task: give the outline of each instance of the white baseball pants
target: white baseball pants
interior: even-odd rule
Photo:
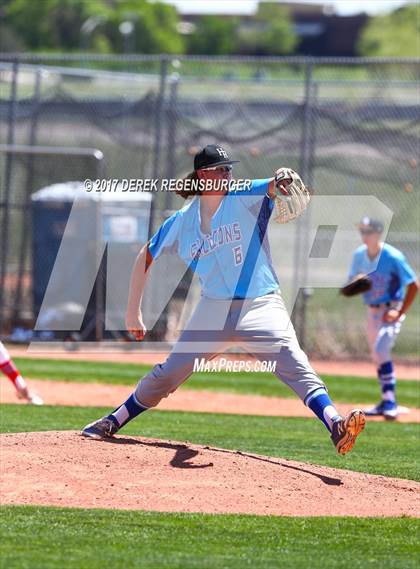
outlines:
[[[394,323],[387,323],[382,320],[385,313],[390,307],[383,304],[378,307],[368,307],[367,336],[372,358],[377,368],[378,368],[384,363],[391,361],[392,357],[391,352],[401,328],[403,317],[398,321]]]

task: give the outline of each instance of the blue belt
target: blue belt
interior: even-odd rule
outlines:
[[[375,304],[370,304],[369,306],[373,308],[378,308],[382,306],[390,307],[391,306],[391,302],[385,302],[387,303]]]

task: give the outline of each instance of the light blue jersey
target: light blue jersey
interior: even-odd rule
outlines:
[[[398,301],[403,300],[406,286],[416,280],[416,276],[413,270],[408,263],[404,255],[397,249],[388,244],[384,244],[379,256],[372,260],[368,257],[366,244],[361,246],[354,252],[349,278],[350,279],[361,273],[368,274],[372,281],[372,288],[363,295],[365,304],[380,304],[392,301]]]
[[[164,252],[177,253],[187,266],[198,274],[202,288],[202,296],[215,299],[246,298],[257,298],[279,289],[279,283],[272,264],[266,232],[268,223],[274,204],[267,194],[269,179],[253,180],[250,189],[240,190],[233,187],[225,196],[212,218],[211,225],[211,234],[203,234],[201,230],[200,207],[200,197],[196,197],[189,203],[166,220],[149,242],[149,250],[154,260]]]

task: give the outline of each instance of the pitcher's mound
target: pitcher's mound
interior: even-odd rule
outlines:
[[[63,506],[153,510],[158,511],[292,515],[398,516],[402,515],[419,516],[418,499],[420,484],[415,482],[359,473],[257,455],[170,441],[120,436],[105,442],[87,439],[74,432],[35,432],[1,435],[1,481],[0,490],[3,504],[29,504]]]

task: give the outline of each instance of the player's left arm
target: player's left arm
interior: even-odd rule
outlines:
[[[267,194],[270,199],[275,199],[278,191],[287,196],[288,194],[287,190],[287,186],[292,182],[292,178],[286,178],[277,181],[275,177],[269,179],[268,183],[268,187]]]
[[[287,186],[294,181],[283,172],[281,177],[277,176],[280,171],[287,170],[284,168],[279,168],[274,177],[254,181],[251,195],[260,200],[266,195],[273,200],[278,196],[279,192],[286,196],[288,195]],[[245,191],[240,196],[250,197]],[[253,206],[255,199],[250,202]]]

